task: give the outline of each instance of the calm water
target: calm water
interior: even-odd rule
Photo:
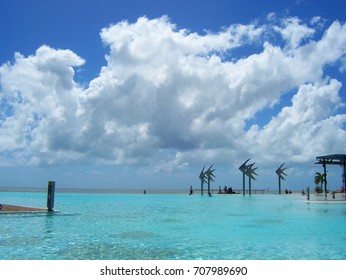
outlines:
[[[0,214],[0,259],[80,259],[163,259],[280,259],[346,259],[346,204],[326,204],[306,203],[304,197],[293,195],[255,195],[251,196],[233,195],[215,195],[211,197],[196,195],[171,195],[67,194],[57,193],[55,207],[62,213],[48,214]],[[41,207],[45,207],[46,193],[0,193],[1,203]]]

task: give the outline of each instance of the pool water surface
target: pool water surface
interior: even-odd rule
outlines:
[[[133,260],[137,259],[184,260],[198,259],[283,260],[293,259],[302,260],[346,260],[346,204],[336,203],[308,203],[305,198],[298,195],[215,195],[211,197],[198,195],[166,194],[157,195],[121,194],[91,194],[57,193],[55,199],[55,209],[59,209],[61,213],[11,214],[0,214],[0,259],[19,260],[23,259],[86,260],[110,259]],[[46,193],[0,193],[1,203],[41,207],[45,205]]]

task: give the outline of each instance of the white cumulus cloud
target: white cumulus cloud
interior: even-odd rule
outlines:
[[[0,134],[0,159],[2,164],[58,164],[62,162],[98,161],[119,164],[137,164],[147,166],[158,164],[153,170],[171,170],[205,162],[227,162],[250,155],[265,161],[271,161],[279,155],[283,160],[297,162],[308,161],[319,153],[329,153],[332,146],[340,152],[346,152],[344,144],[346,115],[340,112],[342,83],[325,74],[325,66],[343,61],[346,51],[346,26],[337,21],[327,28],[321,38],[311,38],[315,30],[296,18],[285,19],[277,26],[252,24],[246,25],[232,25],[215,33],[197,34],[184,29],[180,30],[166,17],[150,19],[143,17],[132,23],[124,21],[100,30],[101,40],[109,50],[106,56],[106,64],[88,86],[83,87],[74,80],[75,68],[83,66],[84,60],[70,50],[59,50],[43,45],[33,55],[25,57],[17,53],[13,62],[8,62],[0,67]],[[256,120],[257,114],[280,104],[283,96],[295,90],[291,104],[282,106],[277,114],[264,126],[258,125],[247,127],[248,120]],[[282,36],[286,43],[284,47],[277,46],[264,35],[272,28]],[[263,45],[261,50],[246,56],[236,57],[237,48],[254,45]]]

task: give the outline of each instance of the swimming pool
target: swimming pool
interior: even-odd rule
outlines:
[[[183,260],[199,259],[282,260],[294,259],[313,260],[325,259],[334,260],[346,260],[346,204],[325,204],[307,203],[304,197],[296,195],[254,195],[250,196],[234,195],[216,195],[212,196],[188,195],[89,194],[57,193],[55,208],[62,212],[51,214],[42,213],[32,214],[0,214],[0,259],[20,260],[25,259],[86,260],[111,259],[132,260],[136,259]],[[5,193],[0,193],[1,203],[38,207],[45,207],[46,193]]]

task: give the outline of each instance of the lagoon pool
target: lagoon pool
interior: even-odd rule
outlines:
[[[215,195],[211,197],[198,195],[166,194],[92,194],[56,193],[55,201],[55,209],[60,209],[60,213],[49,214],[45,213],[27,214],[0,214],[0,259],[19,260],[25,259],[36,260],[52,259],[57,260],[97,260],[101,259],[142,260],[194,260],[198,259],[247,260],[346,260],[346,204],[338,203],[307,203],[306,198],[298,195]],[[1,192],[0,203],[40,207],[45,207],[46,193],[23,193]]]

